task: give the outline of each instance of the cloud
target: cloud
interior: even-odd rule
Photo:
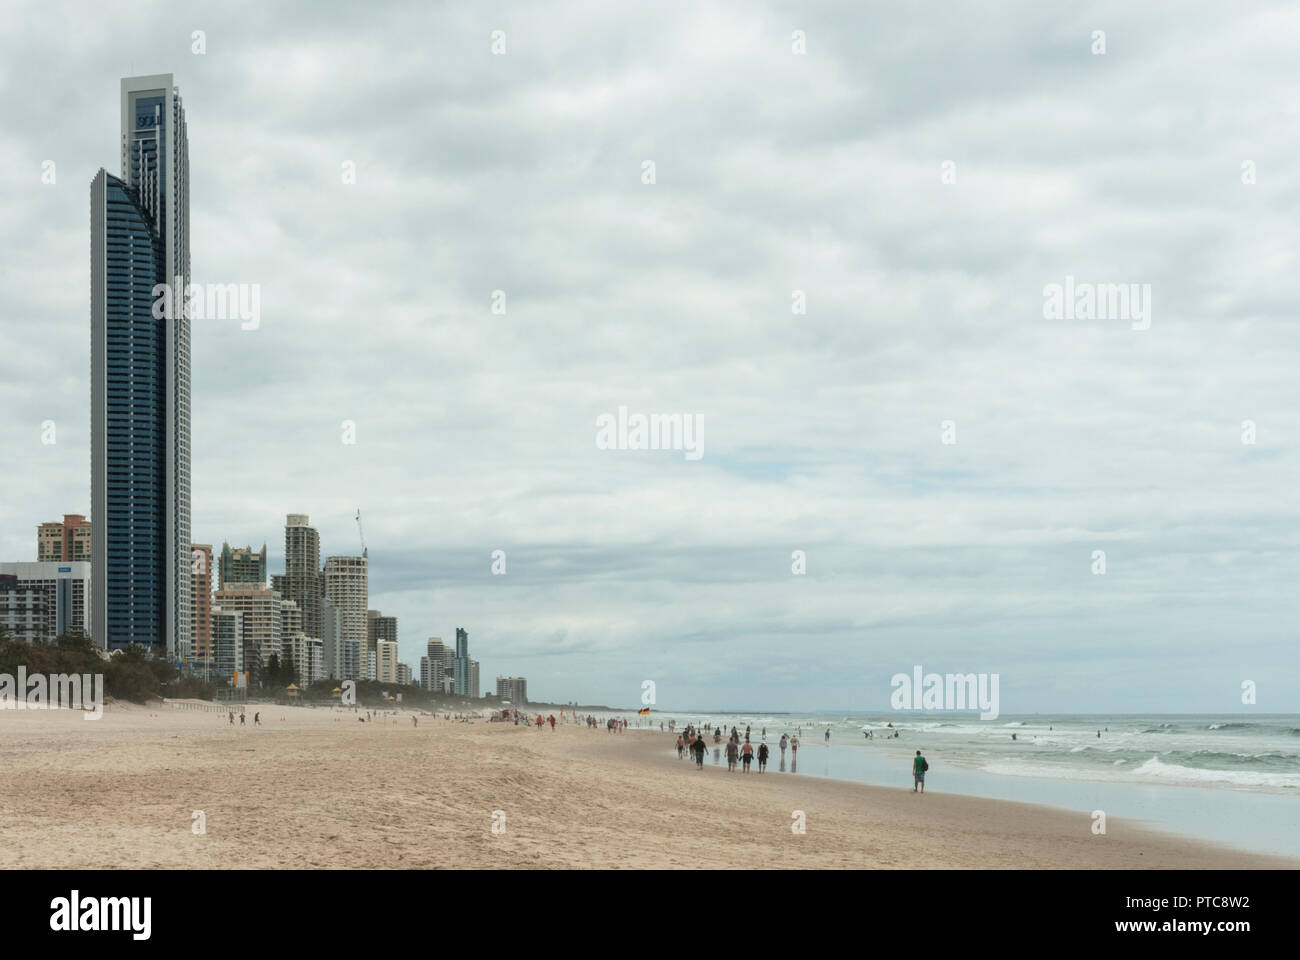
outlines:
[[[1292,55],[1298,15],[1284,5],[1050,8],[918,5],[665,4],[639,9],[594,3],[366,8],[231,4],[186,10],[146,2],[88,19],[62,3],[21,6],[0,45],[5,256],[0,258],[1,556],[28,559],[38,522],[88,510],[88,183],[99,166],[116,171],[119,76],[174,71],[190,120],[194,280],[261,284],[262,326],[204,320],[193,332],[194,539],[269,545],[278,567],[284,513],[309,512],[330,555],[359,550],[352,513],[361,506],[371,555],[371,605],[398,616],[403,660],[417,665],[423,640],[465,626],[484,675],[526,674],[532,695],[632,705],[650,677],[663,707],[885,708],[889,676],[912,665],[1003,673],[1003,710],[1232,710],[1246,663],[1278,711],[1300,676],[1288,634],[1300,531],[1291,506],[1300,395],[1294,371],[1296,140]],[[705,422],[705,459],[689,463],[677,452],[597,450],[595,418],[618,409],[698,414]],[[1151,284],[1153,322],[1044,320],[1042,288],[1069,275],[1086,282]],[[508,574],[490,575],[491,550],[507,550]],[[207,31],[207,54],[190,54],[190,30]],[[790,573],[794,549],[808,552],[808,575]],[[39,443],[44,420],[58,423],[58,444]],[[806,32],[807,55],[791,54],[791,31]],[[57,161],[57,184],[41,184],[43,160]],[[1106,55],[1089,51],[1095,29],[1107,31]],[[356,422],[357,444],[340,443],[342,421]],[[942,421],[955,421],[957,444],[940,443]],[[1108,553],[1104,577],[1089,570],[1096,549]],[[495,29],[506,31],[507,54],[490,53]],[[1245,419],[1257,423],[1258,443],[1241,444]]]

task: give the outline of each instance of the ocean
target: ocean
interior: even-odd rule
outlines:
[[[784,763],[775,749],[768,770],[910,788],[911,757],[920,748],[930,764],[926,789],[1046,804],[1090,814],[1098,809],[1113,817],[1147,821],[1150,826],[1249,850],[1300,857],[1300,715],[1008,715],[982,722],[973,714],[930,713],[824,714],[654,713],[652,727],[673,718],[681,730],[688,722],[750,730],[755,744],[764,738],[774,747],[781,735],[801,732],[798,756],[789,755]],[[673,755],[672,742],[665,738],[665,750]]]

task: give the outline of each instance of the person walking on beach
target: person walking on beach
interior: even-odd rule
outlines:
[[[245,714],[241,712],[240,716],[240,725],[245,725],[246,716]]]
[[[797,755],[797,751],[799,743],[797,734],[795,737],[791,738],[790,745],[792,753],[792,756]]]
[[[693,748],[695,757],[697,770],[702,769],[706,747],[703,736],[696,738]]]
[[[767,744],[763,741],[758,748],[758,769],[760,773],[764,773],[770,751]]]
[[[779,747],[782,754],[782,761],[784,761],[785,752],[789,744],[789,739],[787,735],[783,733],[779,743]]]
[[[925,774],[928,769],[928,762],[923,756],[920,750],[917,750],[913,762],[914,792],[919,791],[924,794]]]
[[[744,745],[741,752],[743,767],[743,772],[748,773],[750,770],[750,765],[752,761],[754,752],[752,744],[747,740]]]
[[[676,748],[679,760],[683,757],[685,744],[681,735],[678,735],[676,742]]]
[[[729,773],[735,771],[739,749],[735,738],[729,740],[726,746],[727,765]]]
[[[260,712],[256,712],[254,717],[254,721],[255,725],[260,725]]]
[[[825,732],[825,741],[826,745],[829,745],[831,734],[831,729],[828,727]]]
[[[234,715],[233,711],[229,711],[229,725],[234,725]]]

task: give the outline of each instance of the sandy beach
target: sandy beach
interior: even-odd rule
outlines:
[[[670,735],[632,729],[620,734],[568,724],[553,730],[483,722],[466,724],[404,713],[392,721],[359,724],[353,714],[327,709],[250,706],[247,726],[229,726],[224,714],[114,704],[98,722],[66,711],[0,711],[0,866],[8,868],[615,868],[1295,868],[1297,862],[1223,849],[1111,819],[1105,836],[1092,835],[1088,816],[1045,807],[781,774],[729,774],[709,759],[702,771],[673,755]],[[793,811],[804,811],[806,834],[792,833]],[[195,811],[202,811],[205,834],[194,833]],[[253,711],[261,711],[264,726],[252,727]]]

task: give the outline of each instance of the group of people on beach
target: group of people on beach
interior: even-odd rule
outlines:
[[[742,739],[738,728],[734,726],[730,730],[725,748],[728,772],[734,772],[738,766],[746,773],[750,772],[753,761],[757,759],[759,773],[765,772],[770,754],[770,749],[765,739],[766,729],[762,730],[762,739],[756,749],[751,740],[751,728],[747,726]],[[676,746],[679,759],[688,754],[695,759],[697,769],[702,769],[708,747],[706,741],[709,731],[689,724],[676,740]],[[797,754],[799,741],[797,736],[792,738],[783,733],[779,743],[783,764],[787,748],[791,749],[792,754]],[[722,727],[715,727],[712,734],[714,744],[721,743],[723,735]]]

